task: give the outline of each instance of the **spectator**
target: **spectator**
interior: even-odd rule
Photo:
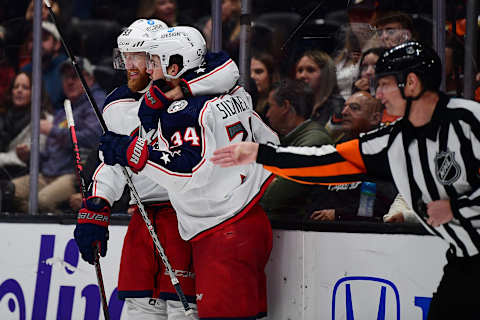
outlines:
[[[357,80],[354,82],[352,92],[354,93],[358,91],[365,91],[369,92],[374,95],[375,88],[373,88],[373,83],[375,75],[375,65],[381,55],[385,49],[377,47],[378,48],[371,48],[363,52],[360,61],[359,74],[358,72]]]
[[[6,51],[5,34],[4,30],[0,25],[0,74],[2,75],[0,78],[0,105],[6,102],[5,100],[8,94],[9,89],[15,76],[15,70],[13,66],[10,62],[7,56]]]
[[[31,119],[31,92],[32,84],[30,75],[24,72],[21,72],[16,75],[11,87],[9,97],[2,112],[0,119],[0,167],[2,170],[2,178],[10,179],[27,173],[28,159],[20,159],[17,153],[17,146],[24,144],[30,144],[31,136],[31,127],[30,123]],[[43,119],[52,119],[51,110],[51,106],[44,90],[42,90],[42,99],[41,106]],[[45,143],[46,137],[43,133],[40,137],[40,149],[43,150]]]
[[[240,22],[241,0],[222,0],[222,47],[231,56],[233,60],[237,61],[239,45],[240,27]],[[208,48],[211,49],[212,18],[210,18],[203,24],[202,32],[205,38]]]
[[[93,176],[98,166],[101,161],[99,158],[99,154],[97,149],[92,149],[86,156],[82,154],[83,177],[86,186],[91,185]],[[129,208],[130,194],[129,189],[130,188],[126,187],[120,199],[115,202],[112,207],[111,210],[112,213],[124,213],[128,212],[131,214],[134,212],[133,208]],[[81,209],[83,201],[83,196],[80,189],[80,185],[78,183],[76,184],[77,192],[71,195],[68,201],[70,211],[76,212]],[[78,182],[78,179],[75,181]]]
[[[287,146],[318,146],[332,142],[325,128],[315,121],[313,121],[309,118],[311,113],[313,100],[313,93],[310,87],[302,81],[294,80],[283,80],[274,84],[268,98],[270,107],[267,113],[267,117],[270,122],[271,127],[279,133],[281,144]],[[312,187],[296,183],[280,177],[276,177],[268,187],[261,201],[263,207],[270,218],[275,217],[283,217],[288,216],[302,218],[308,203],[312,202],[311,193],[316,188],[325,188],[323,187]]]
[[[33,30],[32,25],[25,25],[21,28],[19,27],[15,30],[8,31],[17,34],[21,34],[21,39],[19,44],[19,48],[16,61],[17,61],[17,66],[19,70],[23,70],[25,66],[26,66],[32,63],[33,41]]]
[[[250,69],[251,73],[251,77],[255,82],[256,87],[257,91],[257,102],[255,106],[255,111],[265,120],[269,108],[268,101],[268,97],[271,85],[277,80],[278,76],[277,72],[275,71],[274,60],[273,56],[268,53],[262,52],[264,53],[257,53],[252,55]]]
[[[345,106],[342,112],[342,129],[345,133],[345,141],[358,137],[360,133],[369,131],[375,128],[380,124],[383,107],[380,101],[376,99],[367,92],[362,91],[353,95],[345,102]]]
[[[415,33],[411,17],[407,14],[402,12],[395,11],[393,12],[387,12],[380,15],[377,19],[375,23],[375,27],[377,36],[382,42],[383,46],[388,49],[410,40],[415,39]]]
[[[362,52],[371,46],[373,33],[371,29],[371,24],[375,13],[376,7],[375,1],[371,0],[364,0],[360,1],[352,1],[348,2],[348,7],[347,11],[348,23],[342,24],[339,34],[344,47],[337,52],[334,60],[336,65],[337,79],[340,93],[345,100],[351,96],[352,92],[352,83],[355,81],[358,71],[359,64],[358,63]]]
[[[15,34],[16,39],[18,36],[22,41],[19,49],[18,56],[18,68],[24,71],[24,67],[32,63],[33,37],[33,1],[30,1],[28,6],[25,12],[25,20],[22,19],[22,23],[14,26],[14,30],[9,31]],[[49,12],[44,2],[42,0],[42,8],[41,17],[42,21],[49,22]],[[60,12],[60,8],[57,2],[51,1],[52,6],[52,10],[56,16],[56,17],[61,19]],[[47,36],[46,35],[42,35],[42,38]],[[31,69],[25,71],[31,72]],[[20,33],[23,34],[19,37]]]
[[[311,118],[324,126],[325,126],[336,112],[340,114],[344,101],[339,94],[334,61],[323,51],[306,51],[297,62],[296,67],[296,73],[295,78],[308,84],[315,94],[314,97],[314,103]]]
[[[351,31],[355,36],[355,40],[358,41],[358,47],[365,50],[369,43],[372,39],[373,33],[372,35],[371,25],[375,17],[377,9],[377,4],[375,0],[364,0],[360,1],[353,1],[349,2],[349,6],[347,10],[348,20],[350,27]]]
[[[172,27],[179,25],[178,21],[177,8],[177,0],[143,0],[139,2],[139,7],[137,11],[137,17],[142,18],[148,17],[149,18],[161,20],[169,26]]]
[[[160,20],[166,23],[167,25],[172,27],[177,25],[177,16],[176,7],[177,5],[176,0],[156,0],[154,6],[154,12],[151,18],[155,18]]]
[[[25,14],[25,20],[29,21],[33,21],[34,9],[34,1],[32,0],[29,4]],[[47,21],[49,18],[49,13],[48,9],[43,1],[42,2],[42,11],[41,15],[42,21]],[[57,18],[60,14],[60,8],[58,4],[55,0],[50,0],[52,10]]]
[[[358,63],[362,49],[358,39],[353,31],[351,26],[347,25],[345,33],[344,47],[340,50],[335,58],[337,81],[340,93],[345,100],[351,95],[352,82],[354,81],[355,76],[358,72]]]
[[[323,220],[327,221],[342,220],[372,219],[371,217],[362,217],[357,215],[359,205],[361,186],[361,181],[349,184],[332,185],[325,189],[318,189],[315,195],[314,199],[318,199],[312,206],[313,210],[310,214],[310,218],[314,220]],[[342,112],[343,119],[342,124],[342,129],[345,133],[344,140],[349,140],[358,137],[360,133],[369,131],[375,128],[379,125],[381,120],[383,107],[380,102],[365,91],[359,91],[351,96],[345,103],[345,106]],[[395,188],[392,183],[374,181],[377,183],[376,190],[376,197],[373,215],[374,220],[378,220],[387,213],[397,193]]]
[[[354,83],[353,92],[364,91],[369,91],[373,96],[375,93],[375,88],[374,84],[375,74],[375,67],[376,63],[381,55],[385,50],[385,48],[372,48],[364,52],[361,59],[360,65],[360,71],[358,80]],[[400,118],[403,114],[404,107],[405,107],[403,102],[399,105],[392,105],[390,102],[383,111],[382,116],[382,123],[387,125]],[[386,100],[382,100],[382,96],[377,98],[383,101],[381,102],[386,104]]]
[[[40,166],[38,202],[40,212],[50,212],[57,213],[61,210],[61,206],[69,200],[70,195],[76,192],[72,148],[69,131],[66,121],[64,109],[55,110],[53,121],[41,120],[40,127],[40,132],[47,135],[46,147],[40,156]],[[86,95],[83,91],[82,85],[69,61],[65,61],[60,67],[63,89],[66,97],[71,101],[77,136],[80,149],[91,149],[96,147],[101,131],[100,127]],[[87,84],[90,88],[97,105],[103,105],[105,94],[95,82],[93,74],[93,67],[86,58],[78,57],[77,62]],[[28,208],[29,182],[29,175],[17,178],[12,181],[15,187],[14,207],[21,212],[26,212]],[[30,150],[29,145],[23,145],[24,159],[28,158]]]
[[[60,35],[56,27],[53,23],[46,21],[42,21],[42,27],[43,31],[42,36],[42,79],[51,102],[55,110],[63,109],[63,101],[65,97],[62,91],[62,82],[60,74],[60,67],[66,59],[65,54],[61,50]],[[22,71],[32,72],[32,65],[31,63],[22,68]]]

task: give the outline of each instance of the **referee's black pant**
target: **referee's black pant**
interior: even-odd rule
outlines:
[[[441,320],[445,319],[454,320],[458,319],[465,320],[480,320],[480,254],[470,257],[457,257],[452,247],[446,254],[448,263],[444,268],[444,273],[436,292],[433,294],[428,315],[428,320]]]

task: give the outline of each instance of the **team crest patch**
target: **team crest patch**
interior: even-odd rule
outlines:
[[[449,151],[448,150],[445,152],[443,151],[437,154],[434,158],[437,177],[440,183],[444,185],[450,185],[457,181],[460,176],[461,172],[460,166],[455,160],[455,152]]]
[[[175,101],[168,107],[167,112],[170,113],[174,113],[183,110],[188,104],[189,103],[185,100],[177,100],[179,101]]]

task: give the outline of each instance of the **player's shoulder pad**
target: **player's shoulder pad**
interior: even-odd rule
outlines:
[[[200,66],[194,69],[188,71],[184,74],[183,78],[188,82],[209,73],[215,69],[221,66],[231,59],[225,51],[221,51],[216,53],[207,52],[205,56],[204,63]]]
[[[142,94],[135,92],[131,91],[128,87],[127,85],[123,85],[119,87],[118,87],[113,90],[108,94],[104,103],[104,107],[115,101],[122,99],[131,98],[138,100],[142,97]]]

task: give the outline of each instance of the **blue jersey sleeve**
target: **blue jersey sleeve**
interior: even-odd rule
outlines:
[[[216,68],[221,66],[227,62],[230,58],[226,52],[221,51],[216,53],[209,52],[205,55],[205,59],[203,64],[196,68],[185,73],[183,77],[187,82],[193,81],[193,80],[201,78],[207,74],[211,72]]]

